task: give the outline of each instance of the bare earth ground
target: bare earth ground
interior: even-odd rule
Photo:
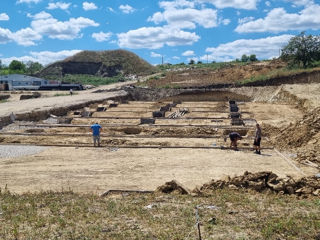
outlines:
[[[0,159],[0,167],[1,171],[0,178],[1,188],[8,187],[11,191],[19,193],[30,191],[53,190],[58,191],[71,189],[76,192],[86,192],[101,193],[110,189],[133,190],[153,190],[165,182],[176,179],[190,189],[194,188],[213,179],[217,179],[227,175],[239,175],[246,171],[256,172],[261,171],[272,171],[280,176],[290,175],[294,177],[303,177],[302,173],[292,166],[284,159],[271,150],[265,151],[261,157],[250,152],[237,152],[225,150],[182,149],[116,149],[100,148],[96,149],[84,148],[56,148],[52,147],[38,154],[11,159]],[[307,174],[314,173],[314,169],[308,168],[301,169]]]
[[[105,90],[119,87],[123,85],[128,85],[128,81],[124,83],[110,84],[110,85],[83,91],[77,91],[75,95],[71,96],[53,96],[56,94],[68,94],[68,91],[48,91],[40,92],[44,97],[34,99],[30,99],[19,101],[21,93],[17,92],[10,95],[13,96],[9,98],[8,102],[2,103],[0,105],[0,117],[7,116],[12,112],[16,114],[40,110],[44,110],[58,107],[64,107],[70,105],[74,105],[90,101],[95,101],[104,100],[114,96],[119,96],[125,92],[120,91],[105,93],[92,93],[93,91],[100,90]]]
[[[227,150],[207,149],[121,149],[104,147],[96,149],[90,148],[62,148],[52,147],[42,152],[34,155],[12,158],[0,158],[0,187],[4,188],[6,184],[11,191],[20,193],[30,191],[72,189],[77,192],[89,192],[100,193],[109,189],[128,189],[153,190],[158,186],[169,180],[176,179],[190,189],[203,184],[214,178],[220,178],[226,175],[239,175],[246,171],[272,171],[280,176],[290,175],[294,177],[300,177],[317,173],[317,169],[298,164],[299,169],[293,165],[291,157],[296,152],[290,152],[281,156],[272,150],[264,150],[262,157],[247,151],[236,152]],[[235,91],[250,94],[253,98],[253,102],[249,102],[239,105],[242,111],[248,111],[247,118],[251,117],[256,119],[259,123],[265,123],[276,127],[288,125],[293,122],[302,118],[303,114],[296,106],[290,96],[284,95],[289,99],[284,99],[283,92],[288,92],[292,95],[305,99],[308,106],[319,106],[319,84],[313,85],[290,85],[279,88],[272,87],[265,91],[269,93],[262,96],[263,88],[252,88],[236,89]],[[94,94],[89,91],[73,96],[66,96],[27,100],[24,101],[1,103],[0,116],[14,111],[29,111],[73,103],[77,101],[86,101],[90,99],[105,98],[120,93],[106,93]],[[194,145],[198,143],[204,145],[211,145],[214,140],[190,139],[180,139],[179,142]],[[95,114],[110,114],[110,116],[131,116],[135,114],[116,111],[112,113],[104,112]],[[191,112],[189,116],[196,116],[200,117],[217,116],[217,114],[199,113]],[[39,138],[25,137],[33,143],[42,143],[43,139]],[[91,144],[91,139],[88,135],[83,141]],[[137,102],[134,106],[145,106],[146,103]],[[184,103],[178,107],[193,107],[189,104]],[[175,139],[164,139],[169,143],[174,144]],[[66,141],[60,137],[54,137],[55,141]],[[215,107],[216,103],[207,102],[208,106]],[[225,117],[224,113],[219,113],[220,117]],[[72,133],[71,129],[64,130]],[[265,138],[263,144],[267,145]],[[140,142],[147,144],[146,140]],[[89,131],[83,128],[84,132]]]

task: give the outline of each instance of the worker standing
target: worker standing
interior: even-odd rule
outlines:
[[[69,92],[72,97],[73,94],[73,90],[74,89],[70,88]]]
[[[92,135],[93,137],[94,147],[96,147],[96,143],[98,143],[98,147],[100,147],[100,133],[102,129],[102,127],[97,123],[96,123],[92,125],[91,128]]]
[[[256,129],[254,142],[253,144],[255,149],[255,153],[257,154],[261,154],[260,146],[261,140],[261,129],[259,124],[257,122],[256,127]]]

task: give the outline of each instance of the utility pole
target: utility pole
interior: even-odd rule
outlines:
[[[163,55],[162,56],[162,66],[164,64]]]

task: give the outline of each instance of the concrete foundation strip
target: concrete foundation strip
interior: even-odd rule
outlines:
[[[290,165],[300,173],[305,176],[307,175],[300,169],[300,168],[295,165],[293,161],[286,157],[279,151],[275,148],[274,147],[274,151],[288,163],[290,164],[288,165]]]
[[[230,150],[234,150],[229,147],[219,146],[156,146],[152,145],[144,146],[134,146],[126,145],[128,146],[122,145],[102,145],[98,148],[107,148],[114,149],[112,148],[125,149],[211,149]],[[35,146],[57,147],[62,147],[83,148],[97,148],[95,147],[91,145],[93,144],[85,144],[81,145],[77,144],[42,144],[38,143],[40,144],[35,144]],[[1,145],[23,146],[25,145],[30,146],[30,143],[23,144],[19,143],[18,144],[14,143],[2,143]],[[252,147],[238,147],[238,150],[244,150],[253,151]],[[271,147],[265,147],[260,149],[264,150],[272,150],[275,148]]]
[[[204,119],[213,120],[229,120],[232,118],[228,117],[190,117],[174,118],[174,119],[166,117],[161,117],[163,118],[157,118],[157,120],[206,120]],[[142,118],[140,117],[103,117],[98,116],[100,117],[83,117],[79,118],[75,117],[74,119],[120,119],[127,120],[136,119],[138,120]],[[242,118],[242,120],[247,121],[255,121],[256,123],[256,120],[252,118]]]
[[[177,127],[175,128],[184,127],[207,127],[216,128],[236,130],[248,130],[256,128],[253,126],[246,126],[248,127],[243,126],[223,125],[190,125],[192,124],[184,125],[178,125],[166,124],[168,125],[162,124],[164,125],[158,124],[145,125],[135,124],[99,124],[103,127],[136,127],[140,126],[155,127]],[[76,125],[72,124],[21,124],[18,126],[29,127],[45,127],[49,128],[60,127],[85,127],[90,128],[91,125],[83,124]]]
[[[183,135],[133,135],[127,134],[129,135],[116,135],[100,134],[101,137],[118,138],[194,138],[215,139],[220,139],[218,138],[224,139],[224,137],[222,136],[202,135],[191,135],[187,136]],[[53,136],[77,137],[92,137],[91,133],[86,134],[72,133],[26,133],[6,132],[2,132],[0,135],[5,136],[7,135],[12,136],[44,136],[48,137]],[[242,139],[254,139],[254,137],[245,137]]]
[[[105,113],[150,113],[154,110],[151,109],[149,110],[120,110],[116,111],[110,110],[106,110]],[[197,111],[193,110],[190,110],[190,113],[198,112],[199,113],[231,113],[228,111],[200,111],[202,110]],[[251,112],[247,112],[242,111],[242,112],[239,113],[243,114],[251,114]]]

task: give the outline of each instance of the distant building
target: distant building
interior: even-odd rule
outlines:
[[[58,85],[61,83],[57,81],[50,81],[43,79],[35,77],[25,75],[17,74],[10,74],[8,75],[0,75],[0,90],[37,90],[41,87],[40,86],[48,84],[50,82],[54,82]]]

